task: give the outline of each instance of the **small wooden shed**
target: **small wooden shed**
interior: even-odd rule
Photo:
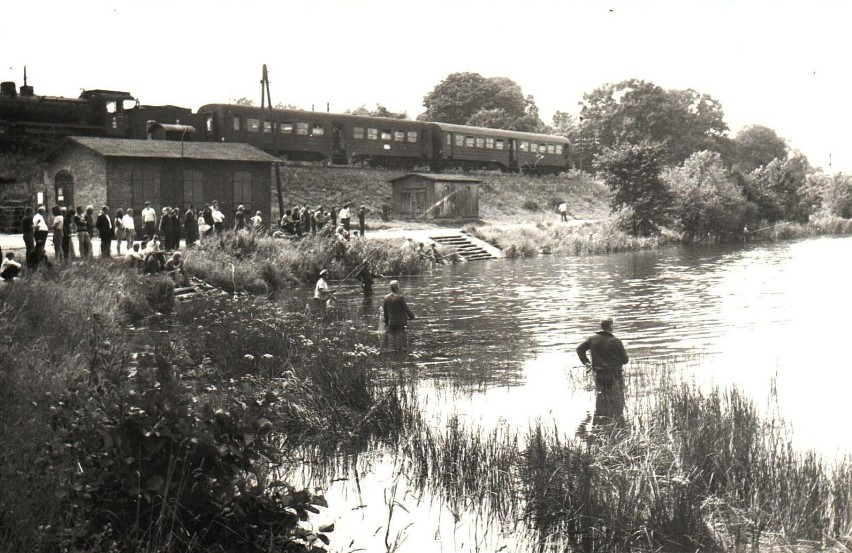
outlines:
[[[463,222],[479,219],[479,190],[482,180],[474,177],[459,175],[420,173],[411,173],[391,180],[392,190],[392,203],[395,214],[401,219],[416,220],[434,220],[448,222]]]

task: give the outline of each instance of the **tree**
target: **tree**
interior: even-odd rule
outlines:
[[[798,152],[787,159],[774,159],[766,165],[756,169],[746,177],[746,197],[757,204],[759,216],[770,222],[785,220],[800,222],[807,222],[810,214],[814,212],[819,203],[819,198],[808,186],[807,176],[811,171],[807,158]]]
[[[582,102],[581,119],[585,131],[599,143],[600,148],[610,148],[623,144],[637,144],[643,141],[656,142],[663,146],[665,164],[678,164],[694,152],[706,149],[715,150],[718,142],[727,130],[721,105],[708,95],[699,93],[691,89],[668,91],[652,83],[635,79],[631,79],[614,84],[607,84],[585,95]]]
[[[767,165],[775,159],[783,160],[787,158],[788,152],[788,147],[784,139],[780,138],[774,130],[760,125],[752,125],[741,130],[731,142],[731,151],[729,155],[729,161],[731,166],[743,173],[748,173],[760,167]]]
[[[425,112],[419,116],[417,120],[430,121],[532,132],[538,132],[544,129],[544,124],[540,121],[538,109],[531,95],[524,96],[519,85],[510,79],[503,77],[485,78],[478,73],[453,73],[435,87],[424,99]]]
[[[667,169],[662,173],[662,178],[674,196],[673,217],[685,234],[691,238],[702,237],[709,232],[724,237],[739,235],[740,229],[744,226],[747,202],[741,191],[727,172],[719,152],[701,151],[693,154],[679,166]]]
[[[239,106],[253,106],[255,105],[254,101],[249,98],[245,97],[241,97],[235,101],[235,104]]]
[[[348,110],[344,113],[355,115],[375,117],[405,120],[409,119],[407,112],[391,112],[384,106],[377,104],[376,109],[371,111],[367,109],[363,104],[354,110]]]
[[[668,222],[672,203],[672,195],[660,176],[663,167],[664,149],[661,144],[644,141],[637,144],[622,143],[612,148],[605,148],[595,159],[595,168],[613,191],[611,203],[613,211],[628,207],[633,210],[629,223],[632,234],[648,235],[659,230],[659,226]]]

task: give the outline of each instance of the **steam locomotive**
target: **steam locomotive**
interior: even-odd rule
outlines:
[[[36,95],[26,83],[17,90],[14,82],[0,83],[0,151],[47,151],[66,136],[103,136],[117,138],[148,138],[247,143],[287,160],[321,162],[338,165],[357,164],[411,168],[426,167],[436,171],[453,168],[554,173],[571,168],[571,152],[568,140],[560,136],[437,123],[287,109],[267,109],[249,106],[213,104],[203,106],[194,114],[191,109],[174,106],[142,106],[127,92],[104,90],[86,90],[76,99]]]

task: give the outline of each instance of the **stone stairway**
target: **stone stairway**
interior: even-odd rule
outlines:
[[[429,235],[429,239],[443,246],[451,247],[466,260],[495,259],[503,256],[499,249],[462,231],[442,231]]]

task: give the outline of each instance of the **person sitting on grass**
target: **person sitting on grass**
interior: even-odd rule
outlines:
[[[166,260],[165,255],[161,249],[158,235],[155,234],[144,251],[144,272],[147,274],[151,274],[161,272],[165,266]]]
[[[0,265],[0,278],[5,281],[10,282],[17,278],[21,270],[22,265],[14,259],[14,252],[8,252]]]
[[[172,277],[175,281],[176,285],[183,286],[189,282],[183,266],[183,259],[180,251],[176,251],[172,256],[165,264],[164,269],[168,275]]]
[[[139,269],[144,268],[144,261],[145,257],[140,248],[140,243],[133,243],[132,249],[128,250],[125,256],[126,262],[133,267]]]

